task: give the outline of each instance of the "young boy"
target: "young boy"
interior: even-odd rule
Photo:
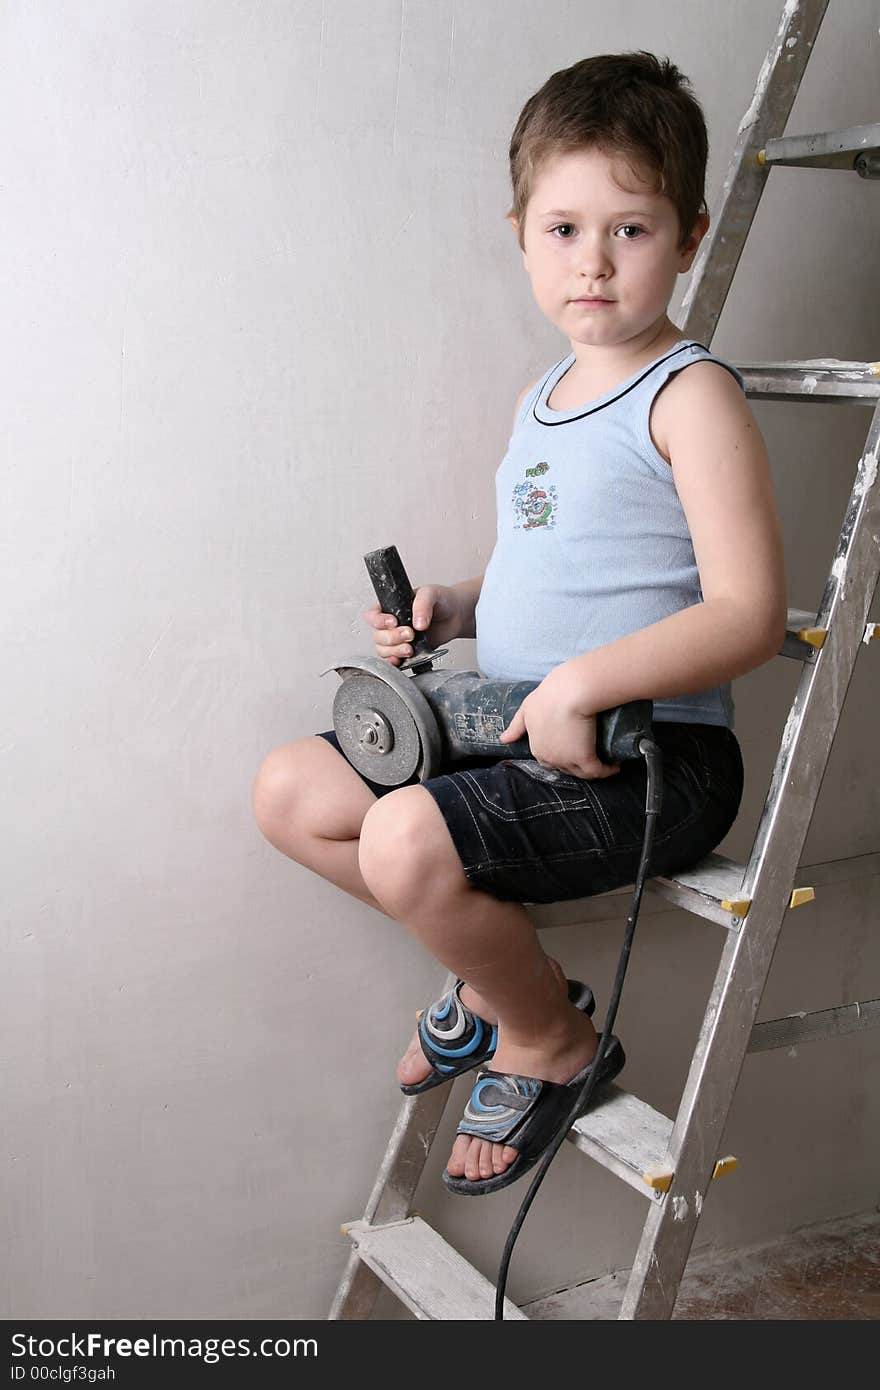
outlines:
[[[777,654],[784,637],[786,606],[782,542],[765,448],[735,371],[681,333],[666,313],[677,277],[689,269],[709,223],[703,197],[707,144],[703,114],[678,69],[646,52],[592,57],[554,74],[523,108],[510,146],[514,226],[537,304],[570,342],[572,352],[519,397],[507,454],[497,472],[498,539],[485,575],[450,586],[425,585],[416,592],[412,622],[436,645],[474,635],[482,674],[540,681],[504,732],[504,742],[528,735],[533,760],[479,759],[429,780],[390,791],[365,780],[346,762],[332,733],[302,739],[268,755],[254,786],[260,828],[277,848],[403,924],[460,979],[452,993],[429,1007],[397,1071],[402,1087],[413,1093],[482,1065],[443,1179],[453,1190],[477,1194],[504,1186],[534,1164],[555,1133],[559,1112],[586,1079],[597,1045],[590,994],[544,954],[523,903],[576,898],[634,882],[644,831],[646,771],[641,759],[609,768],[596,757],[596,713],[634,699],[653,699],[655,736],[663,752],[663,802],[651,863],[651,873],[670,873],[698,861],[721,841],[736,817],[744,781],[729,682]],[[412,632],[375,608],[366,612],[378,653],[394,665],[411,652]],[[623,1065],[623,1051],[613,1039],[601,1076],[607,1082]]]

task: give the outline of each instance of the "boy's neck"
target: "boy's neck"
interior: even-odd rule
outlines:
[[[662,320],[654,324],[642,334],[623,343],[611,347],[587,345],[571,341],[571,349],[577,360],[573,370],[579,375],[619,375],[621,379],[636,372],[640,367],[654,361],[687,336],[665,316]]]

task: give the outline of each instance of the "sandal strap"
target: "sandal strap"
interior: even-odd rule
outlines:
[[[511,1139],[531,1112],[542,1095],[548,1097],[556,1087],[555,1083],[511,1073],[501,1073],[486,1069],[479,1072],[462,1119],[457,1128],[457,1133],[482,1138],[496,1143]]]
[[[497,1046],[497,1025],[491,1024],[462,1004],[460,992],[465,980],[457,978],[453,988],[420,1013],[418,1025],[418,1035],[422,1052],[434,1070],[433,1084],[444,1078],[457,1075],[490,1060]],[[592,1014],[595,1004],[590,987],[577,980],[568,980],[569,1001],[588,1015]],[[423,1089],[432,1079],[426,1078]]]
[[[574,1097],[587,1079],[592,1067],[592,1061],[567,1084],[485,1069],[480,1069],[462,1119],[455,1132],[495,1142],[506,1142],[515,1146],[524,1158],[545,1147],[571,1107]],[[624,1064],[625,1058],[618,1038],[611,1036],[605,1055],[598,1084],[616,1075]]]
[[[497,1027],[488,1023],[462,1004],[459,993],[464,982],[459,979],[451,991],[424,1010],[419,1020],[419,1041],[427,1059],[439,1072],[457,1070],[461,1060],[478,1054],[487,1055],[497,1046]]]

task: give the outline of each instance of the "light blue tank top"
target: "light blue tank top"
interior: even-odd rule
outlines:
[[[690,533],[670,467],[651,441],[648,418],[656,394],[671,377],[696,361],[718,361],[744,386],[740,374],[693,339],[685,339],[604,396],[579,409],[560,411],[546,404],[555,386],[576,361],[573,353],[557,363],[523,402],[505,455],[496,473],[497,537],[475,612],[478,667],[486,677],[541,681],[553,668],[580,654],[599,648],[703,600]],[[729,681],[715,688],[654,700],[654,720],[734,726],[734,705]]]

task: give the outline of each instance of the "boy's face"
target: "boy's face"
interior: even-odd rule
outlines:
[[[642,179],[623,157],[589,148],[554,156],[539,170],[525,214],[523,259],[537,302],[547,317],[571,340],[573,351],[578,344],[599,348],[640,347],[649,343],[666,320],[666,311],[678,274],[688,271],[709,221],[702,215],[682,247],[677,209],[667,196],[655,192],[646,172]]]

